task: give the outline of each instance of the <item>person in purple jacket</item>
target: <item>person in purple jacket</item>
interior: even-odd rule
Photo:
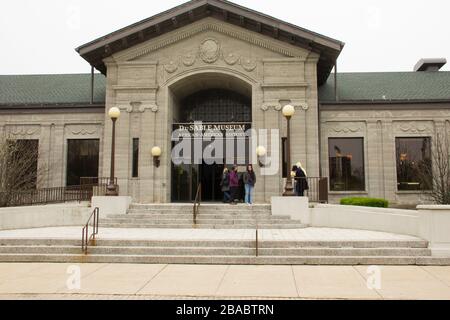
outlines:
[[[230,188],[231,198],[230,204],[232,204],[236,205],[237,203],[236,201],[239,184],[238,170],[236,166],[234,166],[231,171],[229,175],[229,184]]]

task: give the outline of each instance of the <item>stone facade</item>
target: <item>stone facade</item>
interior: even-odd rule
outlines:
[[[66,186],[66,164],[68,139],[98,139],[103,140],[104,132],[104,119],[103,108],[99,111],[94,110],[81,112],[68,111],[48,112],[26,112],[0,113],[0,134],[13,139],[34,139],[39,140],[39,157],[38,170],[40,170],[38,188],[46,188]],[[100,143],[99,157],[103,159],[103,144]],[[100,171],[104,165],[100,162]]]
[[[177,101],[196,90],[208,88],[213,84],[228,86],[238,91],[248,91],[252,99],[252,128],[257,129],[279,129],[282,135],[286,135],[286,122],[281,113],[282,107],[289,103],[297,107],[297,114],[292,123],[293,138],[292,145],[292,157],[308,166],[311,175],[317,176],[319,172],[317,74],[318,54],[289,45],[221,22],[211,17],[119,53],[105,60],[107,68],[106,110],[115,106],[124,111],[117,125],[117,163],[116,167],[121,193],[132,195],[135,200],[142,202],[170,202],[171,166],[171,126],[176,117]],[[259,177],[255,196],[258,202],[268,202],[272,196],[282,193],[283,183],[280,175]],[[132,138],[141,138],[141,178],[131,179],[130,145]],[[150,153],[153,146],[159,146],[164,150],[160,168],[155,168],[152,164]],[[109,152],[111,127],[110,121],[106,121],[104,151]],[[103,165],[103,174],[107,175],[109,168],[109,160],[106,156]]]
[[[329,176],[328,139],[338,137],[355,137],[364,138],[364,144],[366,187],[365,192],[330,192],[330,202],[337,202],[344,196],[365,196],[383,198],[397,204],[413,204],[430,202],[427,194],[421,191],[397,191],[397,182],[396,153],[395,141],[396,137],[431,137],[433,141],[439,133],[450,135],[450,107],[448,103],[420,104],[375,105],[370,104],[348,105],[323,105],[321,113],[321,159],[322,175]]]
[[[0,110],[0,130],[11,136],[23,139],[39,139],[40,157],[39,165],[40,169],[49,168],[46,179],[39,184],[40,188],[63,186],[66,180],[67,139],[100,139],[100,155],[99,176],[109,177],[112,123],[107,115],[110,107],[118,107],[122,112],[116,128],[116,171],[121,195],[132,197],[134,202],[149,203],[165,203],[171,201],[171,140],[172,126],[179,118],[179,101],[189,95],[208,88],[223,88],[241,93],[252,98],[252,129],[278,129],[283,138],[287,134],[286,121],[281,113],[282,107],[289,103],[297,109],[292,121],[292,163],[301,161],[311,177],[329,176],[328,139],[338,137],[364,137],[366,187],[364,192],[330,192],[330,201],[335,202],[344,196],[356,195],[386,198],[394,203],[405,204],[426,202],[426,197],[420,192],[397,192],[395,137],[435,137],[438,131],[450,134],[450,103],[400,103],[394,104],[348,103],[319,103],[318,81],[323,75],[323,53],[318,50],[297,45],[293,36],[291,43],[282,39],[278,29],[274,28],[275,36],[264,35],[260,21],[256,24],[258,32],[210,16],[192,22],[148,40],[108,54],[110,47],[105,46],[106,90],[105,105],[87,108],[29,110],[21,112]],[[257,169],[256,203],[266,203],[283,192],[284,182],[280,168],[277,175],[262,176]],[[140,138],[139,178],[132,178],[132,138]],[[151,149],[158,145],[163,151],[160,168],[153,165]],[[178,20],[172,18],[172,23],[177,26]],[[154,32],[161,30],[158,23]],[[124,45],[128,39],[122,39]]]

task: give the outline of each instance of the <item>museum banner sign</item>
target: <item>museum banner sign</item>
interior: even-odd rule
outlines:
[[[194,138],[199,139],[216,137],[214,138],[246,138],[250,136],[251,128],[251,123],[207,123],[195,122],[197,123],[179,124],[174,124],[172,137],[173,139],[188,138]]]

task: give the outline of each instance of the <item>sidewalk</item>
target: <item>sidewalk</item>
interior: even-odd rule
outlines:
[[[441,299],[450,300],[450,267],[429,267],[385,266],[380,267],[380,289],[370,290],[366,280],[370,275],[366,266],[274,266],[168,265],[85,264],[76,266],[68,264],[29,264],[0,264],[0,299],[180,299],[184,298],[191,299]],[[80,289],[68,289],[67,283],[72,284],[77,283],[69,280],[76,279],[77,270],[80,270]]]

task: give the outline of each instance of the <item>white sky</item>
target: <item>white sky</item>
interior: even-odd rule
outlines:
[[[294,0],[233,0],[239,4],[322,34],[342,41],[346,44],[339,61],[339,72],[386,71],[411,71],[416,62],[421,58],[446,57],[449,62],[442,70],[450,70],[450,2],[446,0],[322,0],[318,1]],[[123,27],[151,16],[185,2],[181,0],[126,0],[3,0],[0,13],[0,74],[78,73],[88,73],[91,67],[73,50],[78,46]]]

